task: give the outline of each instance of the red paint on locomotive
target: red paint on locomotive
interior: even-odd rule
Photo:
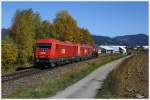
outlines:
[[[94,47],[89,45],[83,44],[76,44],[66,41],[68,42],[64,42],[51,38],[43,38],[45,39],[40,39],[35,42],[36,46],[35,47],[34,53],[35,57],[35,59],[43,59],[52,60],[50,59],[54,60],[49,62],[54,62],[56,63],[55,59],[63,58],[67,59],[68,58],[74,58],[72,57],[80,59],[82,57],[91,57],[94,49]]]

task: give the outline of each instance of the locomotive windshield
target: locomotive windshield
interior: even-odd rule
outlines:
[[[37,45],[36,43],[36,48],[40,48],[49,49],[51,48],[51,44],[49,43],[38,43]]]

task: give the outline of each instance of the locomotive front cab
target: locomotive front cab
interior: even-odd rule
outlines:
[[[49,58],[50,57],[50,53],[52,44],[50,43],[36,43],[36,58]]]
[[[51,61],[51,56],[52,52],[51,54],[53,45],[52,39],[48,38],[44,38],[46,39],[41,39],[37,40],[35,44],[34,55],[35,61],[34,59],[35,65],[50,65],[50,64],[52,60]]]

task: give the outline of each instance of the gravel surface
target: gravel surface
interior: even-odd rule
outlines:
[[[74,84],[68,87],[64,90],[59,92],[54,96],[48,98],[94,98],[96,94],[98,89],[100,89],[103,81],[107,76],[109,72],[116,68],[122,61],[131,56],[126,56],[128,57],[121,58],[118,60],[114,60],[116,61],[111,62],[100,67],[96,70],[90,74],[86,76],[86,77]]]

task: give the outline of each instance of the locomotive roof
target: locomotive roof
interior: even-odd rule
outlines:
[[[51,43],[52,41],[56,41],[56,39],[50,38],[42,38],[44,39],[40,39],[36,40],[36,43]]]
[[[36,40],[36,43],[49,43],[56,42],[54,43],[65,44],[63,45],[67,44],[71,45],[75,45],[75,44],[69,41],[63,41],[57,40],[53,38],[42,38],[44,39],[40,39]]]
[[[85,44],[73,43],[69,41],[60,41],[53,38],[42,38],[44,39],[40,39],[36,40],[36,43],[52,43],[53,42],[58,43],[64,45],[80,45],[82,47],[93,47],[91,45]]]

